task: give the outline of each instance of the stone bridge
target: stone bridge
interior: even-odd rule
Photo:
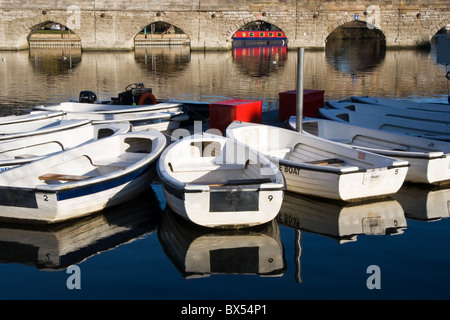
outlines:
[[[0,50],[19,50],[29,48],[29,40],[32,33],[43,25],[50,21],[64,25],[79,37],[83,50],[133,50],[136,35],[145,27],[157,21],[163,21],[179,28],[187,35],[192,50],[226,50],[231,48],[233,35],[240,28],[253,21],[261,20],[272,24],[283,30],[287,37],[289,48],[306,47],[325,48],[327,36],[338,27],[355,20],[366,22],[368,28],[375,28],[384,35],[387,46],[417,46],[429,44],[431,38],[436,32],[450,23],[450,2],[446,0],[382,0],[374,1],[354,0],[350,1],[336,0],[311,1],[307,0],[223,0],[219,1],[205,0],[61,0],[57,2],[45,0],[0,0]]]

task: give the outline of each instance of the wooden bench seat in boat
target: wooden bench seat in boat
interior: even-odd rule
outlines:
[[[23,159],[32,158],[36,157],[36,155],[30,154],[20,154],[22,155],[17,155],[13,158],[18,159]]]
[[[210,187],[232,186],[247,185],[252,185],[257,184],[268,183],[272,182],[271,179],[267,178],[251,178],[247,179],[233,179],[217,181],[194,182],[192,182],[187,184],[198,185],[198,184],[203,185],[207,185]]]
[[[304,162],[310,164],[323,165],[340,164],[344,163],[344,161],[340,159],[335,158],[332,158],[328,159],[319,160],[309,161]]]
[[[62,174],[48,173],[37,177],[40,179],[38,180],[50,181],[54,180],[65,181],[70,181],[70,182],[86,180],[86,179],[93,178],[90,176],[78,175]]]
[[[173,172],[178,172],[201,171],[224,170],[240,170],[245,169],[245,164],[234,164],[236,163],[228,164],[220,164],[204,163],[178,164],[174,166],[170,163],[169,164]]]

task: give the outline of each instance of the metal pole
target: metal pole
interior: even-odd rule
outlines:
[[[302,131],[303,106],[303,76],[304,54],[304,48],[298,48],[297,74],[296,107],[296,131],[301,133]]]

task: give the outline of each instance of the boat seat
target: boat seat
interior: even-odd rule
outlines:
[[[18,159],[24,159],[37,157],[36,155],[28,154],[20,154],[22,155],[17,155],[13,158]]]
[[[179,172],[200,171],[223,170],[240,170],[245,169],[245,164],[237,164],[233,163],[229,164],[220,164],[202,163],[180,164],[173,166],[173,164],[169,163],[169,167],[173,168],[173,172]]]
[[[73,182],[74,181],[80,181],[92,178],[91,176],[78,175],[62,174],[47,173],[38,177],[40,181],[41,180],[50,181],[52,180],[67,181]]]
[[[322,165],[339,164],[345,163],[344,162],[344,161],[340,159],[335,158],[331,158],[329,159],[318,160],[310,161],[306,161],[305,163],[311,164]]]
[[[234,186],[245,185],[250,185],[267,183],[271,183],[273,181],[269,178],[252,178],[248,179],[226,180],[217,181],[213,181],[197,182],[188,183],[190,184],[197,185],[195,184],[207,185],[210,187]]]

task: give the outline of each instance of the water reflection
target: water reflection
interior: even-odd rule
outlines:
[[[158,230],[158,236],[167,256],[185,278],[196,278],[209,276],[213,274],[253,274],[263,276],[281,276],[286,269],[279,229],[275,220],[262,226],[247,229],[235,230],[221,230],[198,227],[179,217],[172,211],[167,208],[164,213],[161,224]]]
[[[395,194],[392,197],[400,202],[405,211],[405,213],[408,218],[428,221],[434,221],[450,217],[450,187],[431,187],[418,184],[414,184],[406,184]]]
[[[245,46],[233,46],[232,53],[233,51],[233,60],[236,65],[238,70],[244,75],[252,77],[261,77],[270,75],[277,72],[284,67],[287,57],[287,47],[280,45],[254,46],[247,45]]]
[[[325,235],[330,237],[341,243],[351,242],[356,241],[358,235],[391,235],[402,234],[404,229],[407,228],[407,224],[403,209],[399,202],[389,198],[379,201],[356,204],[349,204],[331,201],[326,201],[296,194],[286,193],[284,199],[283,204],[277,217],[279,223],[298,229]]]
[[[358,41],[352,40],[348,40],[330,39],[327,43],[325,52],[327,61],[331,65],[339,72],[349,74],[356,74],[362,72],[368,72],[382,63],[385,58],[386,53],[386,49],[381,40],[379,39],[359,39]]]
[[[190,48],[187,46],[178,46],[174,47],[136,47],[134,54],[136,64],[145,70],[152,72],[152,75],[157,76],[170,77],[175,76],[187,68],[190,62]]]
[[[295,89],[296,77],[296,52],[273,47],[262,51],[244,54],[237,48],[234,52],[190,52],[183,46],[165,48],[137,48],[135,52],[82,52],[72,49],[72,64],[63,58],[69,56],[65,49],[34,49],[30,51],[10,52],[0,52],[0,78],[2,82],[0,89],[0,107],[28,106],[37,104],[56,103],[77,98],[80,91],[87,90],[96,92],[100,99],[117,95],[128,83],[141,82],[152,88],[156,98],[166,99],[200,101],[213,101],[231,99],[254,99],[263,101],[263,110],[277,109],[279,93]],[[427,52],[414,50],[388,51],[380,55],[369,53],[359,56],[355,54],[344,56],[327,52],[306,50],[305,55],[304,87],[308,89],[325,90],[325,99],[340,99],[355,95],[374,95],[386,97],[443,97],[447,100],[447,85],[445,77],[445,67],[436,63]],[[357,75],[350,73],[361,69]]]
[[[66,48],[60,48],[56,49],[46,48],[38,48],[30,49],[29,54],[29,60],[32,65],[35,72],[40,73],[46,76],[56,76],[68,73],[69,70],[75,68],[80,64],[82,59],[81,48],[71,47]]]
[[[71,265],[76,264],[103,251],[110,250],[116,247],[134,240],[141,236],[155,231],[160,220],[161,214],[161,209],[154,190],[150,188],[140,196],[127,203],[78,220],[47,227],[37,227],[8,224],[0,224],[0,263],[18,263],[34,266],[38,269],[47,270],[59,270],[64,269]]]

